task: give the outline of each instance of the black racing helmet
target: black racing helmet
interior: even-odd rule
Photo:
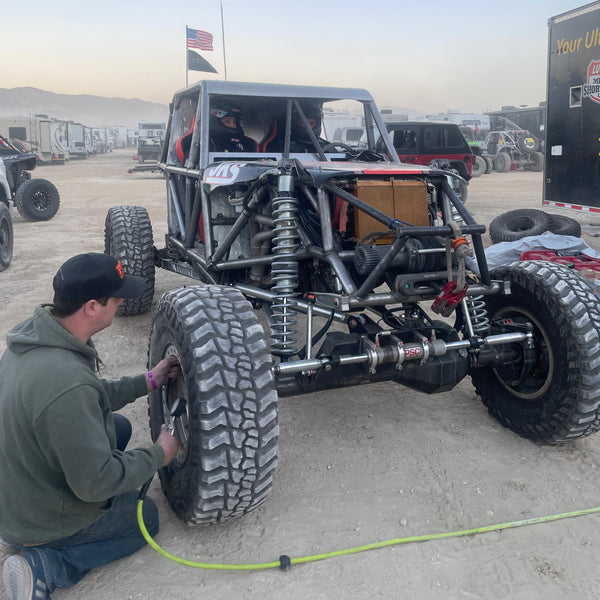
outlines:
[[[210,113],[210,130],[211,138],[218,144],[221,142],[227,142],[234,138],[238,139],[244,135],[240,122],[242,114],[240,107],[235,103],[229,100],[218,100],[211,106]],[[237,124],[235,128],[227,127],[220,121],[225,117],[235,117]]]
[[[299,104],[304,114],[307,119],[311,118],[315,120],[315,126],[312,128],[317,140],[321,134],[322,122],[322,109],[320,103],[313,101],[301,101]],[[302,119],[294,106],[292,113],[292,134],[293,138],[303,143],[311,143],[310,135],[302,123]]]

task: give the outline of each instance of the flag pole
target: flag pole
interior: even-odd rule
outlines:
[[[186,66],[186,88],[188,85],[188,78],[189,68],[188,59],[189,55],[188,48],[188,39],[187,41],[188,33],[188,27],[186,24],[185,39],[185,46]]]
[[[220,0],[221,25],[222,31],[222,42],[223,50],[224,72],[224,76],[226,82],[227,80],[226,56],[225,51],[225,39],[224,28],[223,11],[223,7],[222,0]]]

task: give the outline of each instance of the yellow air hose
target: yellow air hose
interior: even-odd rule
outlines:
[[[143,521],[142,509],[143,505],[143,497],[141,493],[137,505],[137,518],[140,529],[145,540],[160,555],[179,564],[196,568],[215,570],[260,570],[276,568],[286,571],[293,565],[324,560],[330,558],[353,554],[390,546],[435,540],[461,537],[548,522],[591,514],[600,512],[600,507],[578,510],[569,512],[474,528],[449,532],[423,535],[392,539],[321,554],[292,558],[286,555],[280,556],[278,560],[264,563],[238,564],[226,564],[195,562],[172,555],[160,547],[153,539],[148,532]]]

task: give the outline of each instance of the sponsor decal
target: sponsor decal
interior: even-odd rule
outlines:
[[[596,103],[600,103],[600,58],[595,60],[592,60],[588,66],[587,73],[587,83],[583,85],[583,98],[589,98]]]
[[[207,168],[203,176],[204,183],[211,185],[226,185],[234,182],[240,173],[240,169],[247,163],[241,162],[235,163],[227,162]]]

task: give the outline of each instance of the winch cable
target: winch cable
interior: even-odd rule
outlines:
[[[278,560],[263,563],[241,564],[227,564],[196,562],[178,557],[171,554],[159,546],[149,534],[144,524],[142,511],[144,498],[151,480],[142,487],[138,496],[137,509],[137,521],[142,534],[147,543],[160,555],[179,564],[191,567],[210,570],[227,570],[232,571],[263,570],[277,568],[287,572],[292,565],[318,561],[396,545],[461,537],[497,531],[529,525],[544,523],[596,513],[600,513],[600,507],[591,508],[551,515],[455,531],[406,537],[387,540],[321,554],[292,558],[286,555],[281,555]]]

